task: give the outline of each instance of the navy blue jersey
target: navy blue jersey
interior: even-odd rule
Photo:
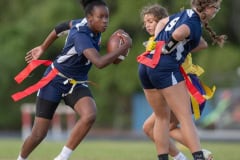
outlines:
[[[192,9],[188,9],[178,13],[170,16],[169,19],[168,23],[166,25],[159,33],[156,37],[157,42],[158,41],[163,41],[167,42],[170,38],[175,29],[184,24],[188,26],[190,30],[190,35],[184,40],[179,43],[177,47],[171,54],[167,55],[162,55],[160,60],[160,64],[162,69],[168,69],[172,67],[175,68],[179,66],[185,59],[188,53],[193,49],[198,46],[199,42],[200,42],[200,38],[202,34],[201,22],[200,18],[197,13],[193,10]]]
[[[71,28],[67,37],[66,40],[64,47],[61,53],[56,59],[54,62],[54,66],[63,74],[68,77],[80,81],[87,80],[88,78],[88,73],[92,65],[92,63],[84,56],[83,51],[86,49],[93,48],[99,51],[100,47],[101,33],[96,34],[91,31],[87,25],[87,20],[88,19],[84,18],[83,19],[73,20],[72,23],[72,28]]]

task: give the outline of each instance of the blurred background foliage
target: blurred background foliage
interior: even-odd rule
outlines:
[[[35,103],[35,94],[15,103],[11,100],[11,94],[21,90],[38,81],[42,75],[45,67],[41,67],[32,73],[31,76],[20,85],[17,85],[13,79],[16,74],[26,66],[24,58],[27,51],[40,44],[56,24],[66,20],[79,18],[83,17],[83,10],[77,0],[62,1],[54,0],[20,0],[1,0],[0,3],[1,8],[0,13],[0,49],[1,47],[0,57],[0,130],[15,130],[21,128],[21,120],[20,107],[22,103],[30,102]],[[99,85],[90,87],[96,99],[98,110],[98,116],[96,126],[99,127],[128,129],[131,125],[131,109],[132,97],[135,93],[142,92],[138,78],[136,56],[145,50],[141,43],[149,38],[142,26],[142,21],[140,16],[140,12],[143,6],[155,3],[161,4],[168,9],[169,13],[173,13],[177,12],[182,8],[189,8],[190,0],[140,0],[136,1],[118,0],[106,0],[109,6],[110,12],[110,21],[108,30],[103,34],[102,41],[102,49],[101,54],[105,54],[106,43],[109,37],[116,29],[121,28],[128,32],[133,39],[133,46],[127,59],[118,65],[112,65],[102,70],[96,69],[94,66],[90,72],[89,79]],[[234,87],[239,84],[239,78],[236,71],[240,63],[239,45],[240,39],[240,4],[240,0],[222,1],[221,9],[216,18],[210,24],[218,34],[228,34],[228,43],[222,48],[212,45],[208,35],[204,32],[204,36],[209,44],[209,49],[193,54],[193,61],[205,68],[205,74],[201,77],[206,83],[210,85],[214,84],[218,87]],[[53,59],[62,49],[64,42],[64,38],[59,38],[47,51],[41,59]]]

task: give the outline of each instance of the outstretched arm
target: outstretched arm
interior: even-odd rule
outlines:
[[[27,52],[27,53],[25,57],[25,61],[28,63],[29,63],[33,60],[34,60],[38,59],[51,44],[59,37],[66,34],[66,30],[67,31],[71,28],[71,24],[69,20],[68,22],[61,23],[59,24],[54,28],[43,42],[42,44],[34,48]]]

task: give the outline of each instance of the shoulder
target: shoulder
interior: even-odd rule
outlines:
[[[73,27],[77,27],[86,26],[87,24],[87,19],[85,18],[81,18],[83,19],[76,19],[71,21]]]
[[[89,29],[87,25],[87,19],[85,18],[81,19],[72,20],[71,24],[72,22],[71,32],[76,34],[78,33],[82,34],[83,32],[83,34],[87,33],[87,34],[89,33]]]
[[[190,18],[195,16],[197,14],[191,9],[187,9],[184,11],[184,15],[185,14]]]
[[[192,9],[189,9],[185,10],[185,16],[183,16],[187,18],[186,19],[193,21],[196,23],[199,23],[197,24],[201,23],[201,21],[199,15]]]
[[[194,29],[198,29],[201,28],[201,22],[200,18],[196,12],[194,10],[190,9],[187,9],[183,11],[182,18],[181,17],[182,21],[181,19],[182,23],[183,23]]]
[[[169,16],[169,19],[170,21],[174,19],[182,17],[181,14],[182,16],[183,12],[180,12],[173,14]]]

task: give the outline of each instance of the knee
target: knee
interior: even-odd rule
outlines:
[[[96,120],[96,113],[92,113],[90,114],[82,115],[81,120],[82,121],[87,124],[88,124],[92,125]]]
[[[144,132],[146,135],[150,135],[152,128],[150,124],[149,126],[149,124],[145,122],[146,123],[144,123],[142,128]]]

